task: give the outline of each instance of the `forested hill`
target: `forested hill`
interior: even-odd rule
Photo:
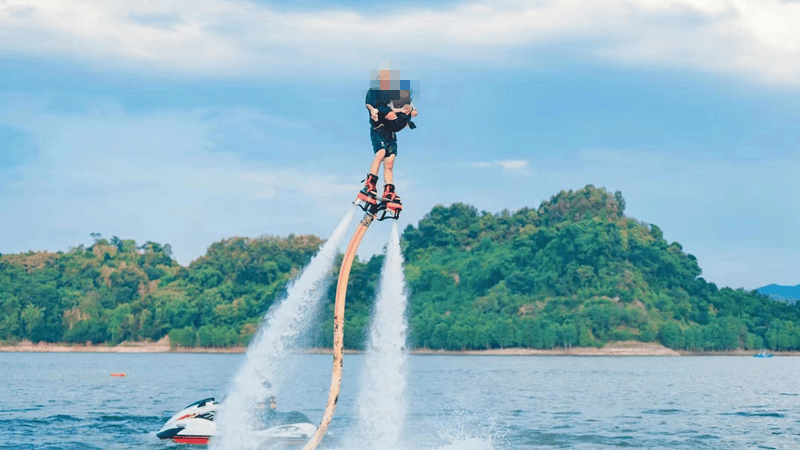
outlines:
[[[169,334],[172,342],[179,345],[230,346],[246,343],[254,333],[263,314],[285,287],[289,279],[296,275],[318,249],[322,241],[314,236],[264,237],[255,239],[231,238],[212,244],[206,254],[186,267],[179,266],[172,258],[169,245],[148,242],[138,247],[134,241],[114,237],[109,241],[94,233],[95,244],[87,248],[80,246],[65,253],[32,253],[0,256],[0,340],[11,341],[26,339],[34,341],[81,343],[87,342],[116,344],[125,341],[158,340]]]
[[[411,322],[415,346],[446,348],[597,346],[612,340],[658,341],[674,349],[713,350],[744,348],[800,349],[800,311],[793,306],[769,300],[765,295],[719,287],[703,279],[696,257],[684,252],[680,244],[667,242],[659,228],[624,216],[625,203],[622,195],[588,186],[575,192],[560,192],[538,208],[492,214],[461,204],[435,208],[414,227],[408,227],[404,233],[407,278],[413,295]]]
[[[721,289],[703,279],[696,259],[677,244],[665,241],[659,228],[624,216],[623,195],[588,186],[580,190],[559,193],[537,207],[491,214],[463,204],[435,207],[415,226],[408,226],[402,235],[410,297],[411,344],[415,347],[466,349],[517,347],[598,346],[610,340],[658,341],[675,349],[712,350],[770,348],[776,350],[800,349],[800,311],[794,306],[741,290]],[[308,262],[323,241],[312,236],[233,238],[213,244],[205,255],[183,268],[171,258],[169,246],[151,242],[142,245],[115,237],[107,241],[95,233],[93,245],[56,253],[43,252],[0,256],[0,341],[119,343],[123,341],[156,340],[168,335],[175,346],[227,346],[247,344],[268,307],[283,294],[286,285]],[[345,346],[362,348],[383,256],[353,264],[348,295]],[[316,344],[331,345],[331,314],[334,292],[331,285]]]

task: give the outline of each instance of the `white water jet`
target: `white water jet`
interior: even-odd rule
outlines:
[[[243,363],[236,376],[215,421],[217,425],[217,434],[210,442],[210,450],[251,450],[259,447],[262,442],[254,438],[251,432],[260,428],[257,405],[272,395],[278,396],[281,387],[291,372],[287,359],[308,331],[318,313],[322,298],[330,284],[332,268],[338,254],[338,250],[358,207],[353,207],[340,222],[330,237],[313,258],[300,276],[288,287],[286,298],[269,309],[259,331],[250,343]]]
[[[387,247],[387,251],[382,270],[378,295],[374,306],[364,364],[361,377],[361,388],[357,404],[359,421],[355,433],[355,441],[351,448],[387,450],[401,448],[400,439],[405,421],[407,408],[405,393],[408,373],[405,349],[407,340],[407,293],[403,270],[403,261],[396,221],[393,221]]]

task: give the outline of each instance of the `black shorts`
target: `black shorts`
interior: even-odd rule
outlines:
[[[385,150],[385,158],[393,154],[397,155],[397,148],[396,133],[385,130],[381,127],[377,129],[372,128],[370,133],[373,149],[375,153],[381,150]]]

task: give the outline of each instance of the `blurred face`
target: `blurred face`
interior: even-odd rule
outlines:
[[[383,90],[389,90],[390,88],[390,80],[391,76],[390,74],[390,70],[381,70],[380,73],[379,77],[380,83],[380,89]]]

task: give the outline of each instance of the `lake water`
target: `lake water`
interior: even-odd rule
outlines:
[[[467,356],[410,356],[409,361],[407,418],[404,425],[405,449],[458,450],[570,448],[601,449],[621,447],[655,449],[703,449],[798,448],[800,438],[800,357],[701,357],[531,357]],[[222,398],[244,355],[214,354],[96,354],[0,353],[0,449],[203,449],[159,440],[154,434],[172,414],[192,402],[207,397]],[[278,410],[300,410],[317,423],[324,409],[333,359],[328,355],[297,355],[294,383],[284,388],[278,399]],[[321,448],[346,449],[347,437],[357,425],[356,403],[362,355],[346,355],[339,407]],[[126,372],[125,378],[109,377],[114,372]]]

